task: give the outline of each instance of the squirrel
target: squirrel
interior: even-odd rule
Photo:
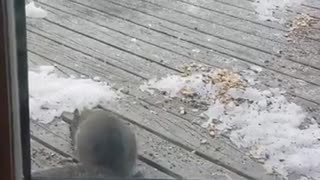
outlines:
[[[79,160],[79,164],[65,166],[32,173],[33,176],[60,177],[68,178],[69,177],[97,178],[99,177],[115,179],[140,179],[144,177],[140,171],[135,172],[135,168],[137,159],[137,144],[135,135],[131,130],[124,122],[125,118],[120,115],[108,110],[96,109],[91,110],[85,109],[80,114],[77,108],[74,112],[74,117],[70,124],[70,129],[71,141],[75,154]]]
[[[74,147],[75,153],[78,156],[80,163],[86,166],[104,168],[110,169],[115,175],[122,177],[128,177],[141,176],[141,174],[134,174],[137,158],[137,144],[135,135],[131,130],[124,122],[124,118],[121,116],[109,110],[104,110],[96,108],[92,110],[84,109],[81,114],[76,109],[74,112],[74,118],[70,126],[71,134],[71,141]]]

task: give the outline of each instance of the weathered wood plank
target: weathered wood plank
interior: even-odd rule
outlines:
[[[163,166],[168,168],[176,173],[180,174],[182,177],[190,179],[227,179],[228,176],[234,179],[245,179],[232,173],[221,167],[219,167],[208,161],[201,158],[193,153],[188,151],[165,140],[136,125],[128,123],[130,127],[135,133],[137,137],[138,144],[139,150],[141,155]],[[122,114],[126,113],[126,109],[120,109],[117,111],[122,113]],[[221,173],[221,177],[217,174]]]
[[[317,0],[304,0],[302,3],[302,4],[307,5],[311,7],[312,7],[316,8],[320,10],[320,2]]]
[[[38,142],[32,139],[31,140],[31,148],[32,168],[32,172],[34,172],[40,170],[52,168],[56,167],[60,167],[64,165],[71,165],[72,163],[65,161],[65,157],[64,157],[48,148],[44,146]]]
[[[230,37],[237,40],[237,36],[233,37],[232,35],[219,37],[212,34],[208,33],[211,27],[205,25],[205,22],[200,22],[198,26],[205,26],[199,28],[192,25],[193,18],[181,17],[173,12],[166,12],[160,8],[140,1],[142,5],[137,5],[137,2],[120,0],[122,1],[109,0],[113,3],[119,5],[128,10],[133,10],[136,18],[140,18],[144,23],[148,18],[153,24],[158,22],[163,24],[178,31],[185,33],[190,36],[181,36],[182,39],[186,39],[204,45],[208,43],[207,39],[211,38],[213,43],[225,47],[221,52],[226,52],[231,55],[235,55],[236,57],[245,59],[247,61],[254,63],[259,63],[260,65],[264,65],[264,61],[271,61],[269,68],[282,71],[292,75],[288,69],[282,68],[280,64],[274,63],[275,59],[281,59],[281,63],[289,65],[293,68],[297,68],[302,64],[306,66],[312,66],[312,69],[319,71],[320,67],[314,60],[307,57],[295,56],[298,52],[297,50],[295,54],[289,54],[283,57],[282,53],[285,48],[275,44],[271,45],[267,43],[267,40],[261,41],[256,41],[255,43],[245,44],[251,40],[247,38],[246,41],[236,40],[232,40]],[[319,42],[315,41],[315,45],[320,45]],[[216,33],[223,33],[223,31],[217,31]],[[219,50],[219,49],[212,47],[212,49]],[[261,48],[257,44],[261,43]],[[289,47],[294,48],[294,45]],[[298,78],[300,76],[294,76]],[[231,52],[227,51],[231,50]]]
[[[52,62],[45,58],[42,58],[35,54],[29,51],[28,52],[28,69],[33,71],[37,71],[40,65],[45,66],[49,65],[52,66],[52,65],[56,67],[56,69],[55,73],[56,73],[60,76],[65,77],[69,77],[69,75],[74,75],[77,73],[74,71],[69,69],[62,66],[59,67],[52,63]],[[36,60],[36,61],[34,60],[35,58]]]
[[[94,38],[99,39],[105,42],[114,43],[122,48],[127,48],[136,53],[136,49],[141,49],[139,51],[141,55],[158,62],[159,63],[163,63],[163,58],[169,62],[163,64],[177,67],[186,62],[190,63],[197,60],[187,60],[185,56],[179,57],[178,55],[166,52],[163,53],[164,49],[148,45],[144,45],[147,44],[138,40],[135,45],[131,43],[131,38],[118,35],[113,33],[117,41],[112,42],[112,39],[108,39],[108,36],[104,36],[105,33],[101,32],[103,28],[99,27],[99,28],[94,25],[85,23],[85,27],[91,27],[90,30],[95,29]],[[278,87],[280,86],[290,93],[306,99],[313,100],[316,102],[320,102],[318,86],[312,85],[300,80],[289,78],[291,77],[284,76],[278,73],[271,72],[263,68],[263,72],[259,75],[259,79],[263,82],[267,84],[266,87]],[[58,40],[61,41],[67,42],[73,47],[80,47],[90,54],[100,55],[91,49],[85,46],[81,46],[82,42],[88,42],[97,49],[104,49],[103,45],[96,45],[91,39],[77,35],[73,35],[74,38],[64,34],[66,30],[62,31],[63,28],[59,28],[44,22],[42,23],[38,23],[43,25],[37,25],[37,28],[29,27],[28,28],[51,38],[54,38],[63,36],[64,38]],[[214,66],[218,66],[226,68],[245,69],[251,66],[248,62],[245,64],[235,59],[226,59],[226,57],[213,56],[208,50],[204,49],[204,53],[203,51],[191,57],[194,59],[198,57],[203,62]],[[282,68],[295,73],[301,76],[301,74],[296,72],[306,71],[307,67],[293,68],[287,67],[284,63],[282,66],[281,61],[276,61],[275,64],[280,64]],[[318,76],[311,73],[305,73],[306,78],[316,79]],[[152,49],[158,49],[154,50],[152,54],[146,53],[147,51],[141,51],[141,50]],[[103,50],[99,53],[105,53],[105,56],[109,54]],[[183,52],[187,53],[188,51],[179,49]],[[67,7],[68,3],[67,2],[63,5]],[[37,29],[38,28],[44,29],[42,31]],[[85,28],[81,26],[81,31]],[[65,14],[64,17],[70,17]],[[105,57],[101,55],[100,59]],[[164,75],[164,73],[160,73],[159,75]],[[200,46],[198,50],[202,50]],[[150,76],[146,76],[146,78],[150,78]],[[163,72],[162,68],[160,71]],[[75,5],[71,7],[76,7]]]
[[[79,75],[79,71],[75,71],[69,67],[64,65],[65,63],[63,60],[62,63],[48,59],[45,58],[47,57],[39,56],[31,52],[28,52],[28,57],[29,69],[37,69],[39,65],[53,65],[57,63],[60,65],[55,67],[61,71],[57,72],[62,76],[69,76],[70,74],[74,76],[78,76]],[[291,101],[300,105],[304,107],[306,111],[310,113],[310,116],[315,118],[314,119],[319,123],[320,123],[320,110],[317,104],[311,103],[310,102],[300,98],[293,97],[287,94],[287,98]],[[145,100],[149,102],[157,102],[156,106],[162,107],[165,109],[169,109],[174,113],[179,116],[179,108],[177,107],[181,107],[184,105],[180,103],[173,101],[169,104],[165,103],[164,105],[162,101],[159,101],[160,98],[156,96],[157,97],[147,97]],[[197,113],[193,113],[190,107],[186,106],[184,106],[185,110],[189,113],[184,117],[190,120],[193,120],[198,118],[198,117]],[[107,80],[112,82],[117,81],[117,79],[115,80],[111,78]],[[265,87],[260,85],[258,88],[263,89],[265,89]],[[31,162],[36,166],[35,161]],[[83,76],[88,76],[84,72]],[[130,87],[126,87],[126,89],[131,89]],[[121,81],[125,82],[125,79]],[[117,73],[116,71],[113,73]],[[139,81],[136,82],[139,83]],[[65,61],[68,62],[70,61]],[[118,86],[121,87],[123,86]]]
[[[135,122],[139,122],[146,125],[151,129],[156,131],[160,131],[160,134],[164,134],[170,138],[182,144],[186,144],[195,148],[199,147],[201,139],[209,139],[210,137],[202,128],[198,127],[193,127],[190,122],[189,124],[183,119],[157,108],[154,111],[160,110],[159,114],[163,115],[165,117],[158,117],[158,115],[152,114],[153,111],[146,109],[144,109],[150,105],[140,105],[138,109],[137,108],[131,109],[129,115],[126,111],[127,117],[131,118],[131,116],[135,117],[134,120]],[[243,162],[245,162],[245,167],[236,167],[239,168],[244,168],[245,172],[248,169],[256,169],[255,172],[260,172],[264,171],[258,164],[254,163],[243,155],[243,154],[235,149],[231,146],[224,143],[225,139],[213,139],[208,141],[210,146],[214,149],[223,149],[223,154],[219,154],[222,152],[212,152],[207,148],[201,147],[200,152],[205,154],[208,153],[210,158],[214,159],[214,161],[222,162],[226,162],[230,166],[243,166]],[[63,57],[58,58],[57,52],[50,50],[44,52],[49,57],[54,56],[57,61],[59,59],[68,60]],[[131,108],[135,107],[134,102],[140,101],[133,97],[127,101],[123,103],[125,107],[129,105]],[[41,47],[52,48],[54,49],[53,43],[49,46],[45,44],[46,40],[41,40],[42,44]],[[136,115],[143,113],[149,118],[142,119]],[[137,87],[131,86],[130,91],[136,91]],[[161,123],[161,127],[157,127],[154,123]],[[63,52],[64,46],[61,46],[59,52]],[[72,50],[68,50],[69,54],[72,55]],[[112,105],[114,106],[108,108],[114,108],[118,105]],[[119,107],[120,110],[125,108]],[[96,73],[94,70],[92,73]],[[107,74],[105,77],[109,77]],[[257,176],[257,173],[256,174],[253,176]],[[103,80],[106,78],[102,78]],[[236,158],[240,158],[239,160]],[[232,158],[229,160],[227,159]]]
[[[31,33],[28,33],[28,45],[29,45],[28,49],[32,51],[37,51],[38,55],[31,53],[29,54],[29,58],[39,62],[47,56],[51,61],[51,65],[56,65],[60,68],[67,68],[72,71],[79,73],[74,77],[76,77],[80,74],[92,78],[96,76],[103,77],[107,76],[111,81],[120,83],[124,83],[130,80],[132,82],[137,83],[144,79],[129,73],[124,73],[124,71],[120,69],[114,67],[108,64],[106,64],[88,55],[66,48],[59,48],[60,45],[54,42],[41,37]],[[43,40],[43,45],[49,46],[52,48],[41,48],[41,45],[38,43],[40,39]],[[96,72],[92,75],[92,71]],[[68,51],[74,53],[68,53]],[[89,63],[93,61],[95,63]],[[73,69],[69,67],[74,67]],[[91,74],[92,76],[87,75]],[[126,77],[127,79],[122,78]]]
[[[298,8],[300,9],[296,10],[299,11],[301,13],[307,14],[318,20],[320,20],[320,8],[312,6],[308,4],[302,4],[302,6]]]
[[[60,119],[56,119],[49,124],[42,124],[35,121],[31,121],[31,125],[32,135],[35,136],[39,139],[46,142],[55,148],[59,150],[55,152],[47,148],[46,150],[51,152],[51,154],[45,153],[47,154],[40,154],[38,158],[43,158],[47,159],[50,155],[54,154],[54,157],[58,157],[60,158],[58,163],[51,165],[47,165],[44,163],[51,163],[43,159],[43,165],[41,165],[47,169],[59,166],[55,164],[59,164],[60,167],[64,165],[70,165],[70,163],[65,163],[69,161],[72,156],[73,158],[71,147],[69,135],[69,125]],[[165,178],[172,179],[172,177],[160,172],[154,168],[140,161],[139,161],[137,165],[139,170],[143,171],[144,175],[148,178]]]
[[[186,174],[188,178],[193,177],[209,178],[226,179],[226,177],[236,177],[236,179],[243,179],[228,171],[223,168],[217,166],[208,161],[204,160],[193,154],[192,155],[179,147],[162,140],[158,137],[151,134],[150,133],[146,135],[142,132],[147,132],[147,131],[139,129],[135,125],[135,129],[138,135],[139,142],[144,144],[142,150],[143,148],[143,155],[144,155],[153,160],[161,161],[162,164],[166,165],[169,169],[173,169],[179,172],[185,171],[186,167],[191,168],[188,172],[193,174]],[[71,156],[72,152],[70,142],[68,125],[64,122],[59,119],[55,119],[55,120],[48,124],[42,124],[35,121],[31,121],[31,132],[33,136],[40,137],[48,142],[56,148],[63,152],[64,156]],[[175,152],[167,152],[162,149],[160,152],[159,147],[154,145],[165,144],[171,150]],[[187,161],[193,164],[197,164],[197,166],[191,166],[191,164],[181,164],[186,161]],[[198,169],[200,163],[202,166]],[[148,142],[145,138],[149,138]],[[167,156],[171,156],[170,158],[166,158]],[[165,159],[169,159],[168,163]],[[37,64],[41,65],[41,62]],[[175,156],[178,154],[177,158]],[[195,160],[190,160],[192,158]]]
[[[181,20],[178,22],[185,23],[180,19],[183,18],[191,25],[201,30],[211,34],[218,37],[222,37],[232,39],[238,42],[250,44],[256,47],[264,47],[272,44],[276,47],[286,44],[287,42],[282,34],[287,31],[282,31],[257,24],[250,22],[241,19],[241,14],[235,17],[231,17],[225,14],[225,7],[219,7],[215,6],[217,3],[213,1],[205,1],[209,6],[213,6],[215,11],[206,9],[190,4],[176,0],[175,1],[165,0],[156,1],[152,0],[142,0],[136,4],[136,7],[141,6],[145,6],[145,4],[149,4],[146,9],[152,8],[154,10],[160,10],[161,14],[165,14],[170,11],[170,16],[175,16],[175,18]],[[258,44],[262,42],[260,41],[264,41],[264,44]],[[153,13],[154,16],[160,13]],[[165,18],[166,16],[159,15]],[[255,46],[256,43],[259,46]]]
[[[78,68],[80,66],[73,66],[75,63],[80,64],[81,67],[87,67],[84,69],[80,71],[84,74],[90,72],[90,68],[92,71],[97,71],[91,67],[94,63],[93,62],[91,66],[87,65],[89,64],[81,65],[81,59],[78,60],[80,61],[74,62],[71,58],[70,61],[68,56],[63,56],[59,57],[54,53],[61,53],[66,54],[71,50],[52,50],[58,47],[59,46],[49,42],[46,39],[31,39],[30,38],[29,43],[30,48],[40,49],[36,51],[42,52],[43,56],[44,55],[50,56],[50,58],[55,58],[54,62],[60,61],[60,64],[70,64],[70,66],[74,68]],[[101,73],[97,72],[96,76],[100,76],[103,77],[108,76],[108,79],[113,81],[114,82],[120,81],[121,82],[128,82],[129,80],[123,80],[122,75],[114,77],[115,75],[111,73],[108,75],[104,74],[103,70]],[[282,80],[279,76],[279,82],[276,78],[276,83],[271,84],[271,86],[276,87],[281,87],[282,85],[285,87],[287,80],[285,79]],[[267,86],[265,87],[261,84],[262,88],[266,88],[270,87],[270,80],[267,74],[261,73],[263,74],[260,78],[266,82],[267,82]],[[38,47],[34,46],[33,47],[33,42],[40,42],[38,41],[44,42],[48,42],[48,46],[53,47],[45,50],[41,44],[35,43]],[[132,82],[135,86],[138,82],[139,85],[139,77],[138,79],[133,76],[129,77],[131,83]],[[136,88],[132,88],[130,84],[126,84],[126,88],[128,89],[132,89],[132,91],[136,91]],[[78,57],[83,57],[87,59],[88,57],[81,55],[81,53],[73,53]],[[117,73],[117,71],[113,71],[111,67],[107,67],[109,73],[110,72]],[[299,86],[299,84],[296,84],[296,86],[300,88],[304,86]],[[34,37],[30,33],[29,37]],[[118,83],[120,88],[122,84]],[[302,92],[305,92],[303,89],[302,90]],[[307,91],[306,91],[307,94],[309,92]],[[90,59],[93,60],[94,62],[94,59]],[[299,91],[299,88],[295,88],[298,89]],[[50,55],[52,54],[53,56]]]
[[[318,53],[319,48],[317,48],[313,51],[309,50],[311,46],[317,47],[320,45],[317,41],[320,40],[320,31],[314,29],[310,32],[304,35],[308,42],[301,43],[301,41],[299,42],[299,46],[292,46],[297,43],[290,42],[286,36],[289,32],[289,27],[285,32],[281,32],[278,30],[271,30],[262,26],[255,27],[253,23],[244,23],[239,19],[231,20],[233,19],[218,16],[213,12],[206,9],[176,1],[163,0],[159,1],[149,0],[142,0],[142,2],[147,2],[155,4],[161,7],[168,8],[169,12],[176,11],[182,14],[193,17],[195,17],[191,19],[190,17],[183,18],[179,18],[176,14],[172,14],[178,19],[186,19],[187,22],[194,22],[195,26],[201,29],[209,30],[207,32],[216,32],[221,37],[225,37],[236,40],[240,42],[251,44],[252,46],[259,47],[254,44],[259,44],[264,49],[270,47],[272,48],[271,52],[277,49],[282,50],[282,56],[287,57],[295,57],[298,61],[307,62],[314,61],[318,59],[311,56],[305,56],[313,52]],[[298,14],[292,13],[285,14],[285,19],[293,20]],[[219,7],[215,7],[214,1],[205,1],[205,4],[219,10]],[[205,20],[210,23],[205,23],[196,19]],[[224,26],[226,29],[219,28],[218,26]],[[310,63],[310,65],[317,64],[319,63]],[[201,4],[201,0],[196,2]],[[160,10],[165,14],[164,10]],[[202,24],[200,28],[198,24]],[[240,37],[238,39],[233,37]],[[261,42],[265,42],[262,45]],[[242,33],[238,32],[241,31]],[[259,37],[252,37],[257,36]]]
[[[251,3],[250,1],[242,1],[238,2],[234,0],[226,0],[228,1],[222,0],[209,1],[203,0],[176,0],[205,9],[223,14],[230,17],[237,18],[243,21],[246,21],[250,23],[255,24],[280,31],[287,31],[285,28],[276,22],[269,21],[267,22],[262,22],[257,18],[257,14],[254,10],[254,8]]]
[[[292,76],[309,81],[310,77],[316,81],[317,78],[318,70],[305,66],[301,66],[300,64],[287,61],[283,59],[276,58],[272,58],[272,60],[269,60],[271,59],[266,57],[262,57],[254,60],[253,61],[245,59],[240,59],[247,62],[264,66],[265,67],[274,70],[278,73],[283,73],[283,72]],[[113,11],[119,11],[124,12],[125,10],[120,7],[114,7],[111,3],[111,5],[100,4],[96,5],[99,1],[95,1],[95,3],[91,5],[96,8],[100,8],[101,10],[105,10],[109,13]],[[148,18],[144,16],[143,23],[147,23]],[[308,64],[319,64],[314,61],[309,61]],[[233,58],[237,58],[237,56],[233,56]],[[120,9],[118,10],[114,10],[115,8]],[[161,27],[156,27],[159,29],[160,28],[162,31]],[[130,18],[127,15],[126,18]],[[153,27],[157,26],[153,24]],[[175,34],[173,31],[171,34]],[[229,54],[225,54],[229,56],[231,55]],[[317,75],[314,77],[311,75]],[[210,48],[206,50],[210,50]],[[293,74],[293,70],[295,70],[294,72]]]
[[[318,1],[316,0],[306,0],[301,2],[301,4],[296,7],[292,8],[285,7],[284,11],[280,13],[276,12],[275,12],[274,16],[279,17],[284,17],[287,19],[292,19],[298,14],[304,13],[305,14],[309,14],[313,16],[313,17],[320,18],[319,9],[316,8],[320,6],[318,6],[313,3],[318,3]],[[246,11],[249,13],[259,14],[260,13],[255,13],[255,9],[253,5],[254,0],[244,0],[246,1],[240,0],[214,0],[217,2],[232,7]],[[205,0],[196,1],[192,0],[183,0],[181,1],[186,1],[193,2],[196,4],[198,4],[203,7],[209,7],[211,3],[204,4],[202,3],[205,3]],[[270,22],[263,22],[264,24],[268,24]],[[214,9],[214,7],[211,7],[212,8]],[[231,13],[233,12],[228,12]]]
[[[215,0],[215,1],[220,3],[226,5],[237,8],[248,11],[249,12],[255,12],[255,7],[251,4],[256,1],[254,0],[243,0],[245,1],[241,0]],[[185,1],[191,1],[193,0],[182,0]],[[199,1],[193,1],[196,2],[196,3]],[[202,0],[199,2],[204,1]]]
[[[31,159],[31,165],[32,171],[37,171],[41,170],[41,164],[34,159]]]
[[[191,124],[189,125],[185,124],[186,121],[180,118],[165,112],[160,113],[167,118],[165,119],[158,117],[155,119],[155,115],[150,112],[150,110],[144,108],[144,106],[140,107],[140,105],[138,109],[132,109],[130,113],[139,113],[144,111],[149,117],[151,114],[151,117],[144,118],[142,123],[140,118],[136,116],[135,121],[139,122],[143,124],[147,124],[149,128],[159,130],[157,129],[161,129],[153,124],[161,121],[165,127],[161,127],[162,129],[161,134],[165,134],[171,138],[176,139],[177,142],[181,142],[183,144],[188,144],[192,143],[195,148],[199,146],[201,139],[206,138],[210,138],[208,134],[199,127],[194,128]],[[248,167],[256,169],[255,173],[256,172],[263,172],[263,169],[258,165],[249,159],[244,156],[230,145],[224,145],[224,140],[219,140],[217,141],[213,140],[208,144],[214,149],[224,149],[226,155],[221,155],[220,152],[205,152],[209,149],[205,148],[200,151],[201,152],[210,154],[208,156],[223,162],[225,161],[224,158],[232,158],[227,162],[228,166],[245,166],[243,167],[238,167],[247,171]],[[49,50],[51,51],[46,51],[46,53],[49,57],[55,56],[56,60],[61,59],[68,60],[64,57],[57,57],[57,53],[62,51],[61,50],[57,52]],[[136,98],[132,98],[127,102],[123,103],[126,107],[129,102],[134,102],[138,100]],[[41,47],[57,48],[50,44],[50,46],[43,44],[43,40]],[[168,124],[167,119],[173,122]],[[128,114],[129,119],[130,118],[131,114]],[[198,137],[194,137],[196,133]],[[73,52],[69,50],[69,54],[70,53]],[[131,89],[138,89],[136,87]],[[169,118],[165,116],[170,115]],[[107,74],[106,77],[110,77]],[[189,130],[186,133],[185,130]],[[172,131],[175,134],[171,134]],[[238,160],[239,157],[242,160]],[[234,155],[238,153],[235,157]],[[242,163],[245,162],[245,165]],[[186,126],[185,128],[182,126]],[[60,47],[64,48],[63,46]]]
[[[258,17],[259,12],[256,12],[255,8],[253,4],[254,0],[217,0],[213,1],[216,3],[211,3],[211,1],[199,0],[178,0],[191,4],[196,5],[202,8],[206,8],[211,10],[222,9],[228,14],[237,17],[241,17],[246,20],[252,23],[258,23],[263,26],[272,27],[281,31],[287,31],[287,29],[277,22],[271,21],[261,21]],[[238,12],[243,12],[238,14]]]
[[[230,177],[238,179],[245,179],[232,173],[228,171],[221,167],[219,167],[206,160],[202,159],[194,154],[185,150],[146,131],[136,126],[131,124],[131,128],[135,131],[138,140],[140,153],[145,157],[152,160],[173,171],[179,174],[183,177],[191,178],[212,179],[210,178],[219,179],[227,179],[227,177]],[[42,125],[34,121],[31,122],[32,126],[32,129],[36,129],[33,134],[36,135],[42,139],[46,140],[56,147],[64,152],[72,151],[66,147],[70,146],[70,139],[64,137],[70,137],[67,135],[69,132],[68,127],[70,126],[59,119],[57,119],[51,123],[46,125],[42,124]],[[50,141],[55,138],[57,141]],[[153,176],[148,178],[154,178]]]
[[[301,97],[305,98],[309,96],[309,100],[315,99],[314,98],[318,95],[317,91],[312,90],[315,88],[309,86],[306,84],[300,84],[304,82],[298,81],[293,81],[289,79],[286,77],[279,76],[279,74],[270,73],[265,71],[264,71],[259,75],[258,79],[260,79],[263,83],[267,83],[265,87],[262,86],[263,89],[270,87],[280,87],[285,89],[291,93],[291,94],[300,96]],[[216,58],[211,59],[207,57],[207,62],[211,61],[213,66],[214,65],[220,65],[223,67],[228,68],[245,69],[249,67],[251,65],[242,64],[234,60],[232,61],[220,60],[221,58],[215,62]],[[201,52],[198,56],[202,57],[199,59],[206,58],[206,54]],[[144,47],[142,42],[137,45],[140,47]],[[118,45],[125,44],[126,39],[123,39],[124,42],[116,45]],[[169,64],[174,65],[176,61],[171,61]],[[158,60],[160,63],[162,58],[163,60],[163,55]],[[169,59],[173,57],[168,56],[170,57],[166,57],[166,59]],[[85,41],[78,38],[80,40],[77,42]],[[48,29],[53,29],[55,28],[48,27]],[[66,35],[65,39],[69,38]],[[162,51],[161,50],[161,49],[157,51],[158,52]],[[98,18],[98,14],[94,14],[97,16]],[[96,31],[97,34],[100,31]],[[59,36],[63,36],[60,33]],[[158,56],[154,56],[158,58],[160,57]],[[76,44],[71,44],[74,45],[78,45]],[[103,38],[102,36],[98,36]],[[119,39],[121,38],[123,37],[119,37]],[[149,58],[153,58],[152,56]],[[127,41],[129,41],[128,38]],[[99,47],[96,48],[99,49]],[[299,93],[294,93],[297,92]]]
[[[91,50],[88,50],[88,52],[90,52],[89,54],[89,56],[90,54],[94,54],[94,53],[91,53],[92,52],[95,52]],[[171,57],[169,55],[165,55],[164,57]],[[130,51],[134,51],[134,49],[130,49]],[[119,65],[121,67],[121,66],[125,66],[123,64]],[[77,67],[73,66],[73,68],[77,69]],[[90,70],[88,70],[88,74],[90,74]],[[126,57],[131,57],[129,55],[128,56],[126,55]],[[129,41],[123,41],[125,43]],[[100,56],[103,56],[104,54],[103,53]],[[128,48],[128,47],[125,47],[124,49]],[[95,60],[96,57],[95,58],[91,58]],[[167,72],[172,72],[172,71],[167,71]],[[150,75],[151,73],[148,73],[149,75],[151,77]],[[92,31],[92,32],[95,32],[95,31]],[[68,42],[69,43],[72,44],[72,43]],[[98,51],[101,51],[101,50],[98,50]],[[103,74],[103,72],[100,73]],[[70,34],[72,34],[71,32]],[[73,37],[71,37],[72,39]],[[79,67],[78,69],[80,69]],[[134,70],[132,72],[134,72]],[[93,73],[91,73],[92,75]],[[142,80],[143,78],[141,78]],[[76,36],[79,37],[79,36]],[[82,41],[85,42],[85,41]],[[77,42],[74,42],[77,43]],[[144,47],[144,46],[141,46]],[[141,51],[141,52],[143,52]],[[60,38],[61,38],[61,37]],[[118,38],[118,37],[117,37]],[[109,50],[110,51],[110,50]],[[90,51],[91,51],[91,52]],[[81,53],[80,53],[81,54]],[[52,57],[52,56],[51,56]],[[113,57],[112,57],[113,58]],[[135,60],[134,60],[135,61]],[[104,64],[103,65],[104,65]],[[71,66],[71,65],[70,66]],[[83,68],[83,67],[82,67]],[[113,68],[114,69],[114,68]],[[124,75],[125,76],[125,75]],[[119,78],[120,79],[120,78]],[[138,118],[137,119],[138,119]]]
[[[144,77],[151,77],[155,72],[153,71],[160,71],[156,73],[164,74],[169,72],[169,69],[143,57],[141,57],[130,52],[127,53],[117,48],[111,46],[100,40],[86,37],[84,34],[79,34],[63,28],[46,21],[42,21],[41,25],[35,22],[33,26],[30,21],[28,24],[28,31],[32,32],[27,34],[30,37],[37,35],[44,36],[48,38],[53,41],[59,42],[64,35],[70,37],[63,42],[73,46],[67,46],[72,49],[82,49],[81,52],[87,56],[97,59],[97,64],[93,64],[96,71],[101,72],[102,66],[106,64],[112,66],[116,67],[124,72],[126,72],[144,79]],[[84,67],[91,64],[91,62],[85,59],[78,57],[69,57],[73,58],[73,62],[78,66],[82,65]],[[104,36],[111,37],[105,31],[103,35],[99,33],[100,39]],[[33,38],[29,38],[32,44],[36,45],[40,42],[33,42]],[[103,71],[108,71],[108,69],[104,67]],[[115,41],[116,36],[111,38]],[[43,29],[47,29],[47,32],[41,30]],[[90,31],[90,27],[85,28]],[[51,30],[46,28],[55,28]],[[145,69],[145,71],[140,71],[141,69]],[[89,34],[96,33],[93,31]],[[131,62],[135,62],[133,66]],[[72,22],[70,25],[74,25]],[[92,49],[93,46],[96,49]],[[128,43],[126,42],[120,42],[123,43]],[[69,54],[64,54],[67,56]],[[87,39],[84,41],[82,40]],[[31,52],[35,53],[34,51]]]
[[[293,91],[300,92],[302,93],[297,95],[299,95],[304,94],[302,95],[306,95],[310,97],[309,99],[313,99],[318,95],[317,91],[311,90],[315,88],[309,86],[305,84],[300,84],[304,82],[298,81],[291,81],[287,79],[289,78],[279,76],[278,74],[268,73],[264,71],[260,74],[258,79],[262,81],[262,82],[267,84],[264,87],[263,84],[259,84],[265,89],[269,87],[280,87],[292,92]],[[224,67],[230,68],[230,65],[234,65],[237,69],[246,68],[250,66],[237,63],[237,61],[232,61],[228,62],[227,64],[226,62]],[[218,61],[213,61],[216,59],[212,59],[213,63],[213,64],[217,64],[220,62]],[[88,41],[86,40],[79,39],[79,43],[82,41]],[[223,61],[219,63],[221,64],[222,64],[227,61]],[[296,103],[297,102],[301,101],[298,99],[296,99]],[[172,61],[171,64],[174,64],[175,61]],[[65,39],[69,38],[66,35]],[[78,44],[72,44],[72,46],[75,45],[75,46]],[[143,47],[140,43],[139,45],[140,47],[142,46]],[[53,29],[49,27],[48,27],[48,29]],[[41,39],[40,41],[46,41]],[[68,53],[68,50],[64,51]],[[55,56],[51,58],[56,58],[56,56]],[[165,59],[169,59],[171,57],[169,57]],[[129,87],[128,87],[128,89],[133,89]],[[46,54],[51,54],[49,53],[43,53]],[[55,46],[51,45],[49,45],[53,47]],[[202,54],[200,53],[199,57]],[[58,36],[62,36],[61,34]],[[68,63],[69,61],[65,62]],[[209,58],[208,61],[210,60]]]
[[[239,20],[243,18],[249,20],[249,22],[254,24],[255,22],[250,20],[251,18],[256,19],[257,15],[259,15],[259,12],[255,12],[253,1],[249,0],[244,1],[232,0],[220,0],[216,1],[196,0],[198,1],[190,0],[178,0],[203,9],[204,10],[218,11],[222,11],[228,15],[239,17]],[[316,9],[310,5],[309,1],[304,1],[306,2],[302,2],[301,6],[295,7],[290,9],[286,7],[281,11],[274,10],[273,16],[279,19],[289,20],[293,20],[297,15],[303,13],[312,15],[319,16],[319,12],[315,13]],[[258,20],[256,21],[263,25],[269,26],[270,22],[274,27],[288,33],[290,30],[284,26],[284,22],[260,21]],[[305,38],[315,39],[312,34],[308,34]],[[244,14],[249,14],[249,18],[242,15]],[[275,32],[276,36],[280,34]],[[283,39],[283,37],[279,37],[277,38]],[[306,48],[309,46],[303,46]]]
[[[48,51],[44,53],[49,56],[50,58],[51,56],[49,52],[51,51]],[[48,45],[42,44],[42,47],[49,47]],[[46,42],[45,40],[41,39],[40,39],[37,41]],[[54,44],[50,44],[50,47],[52,47],[53,45]],[[70,52],[71,51],[69,50],[65,52],[69,52],[68,51]],[[57,52],[52,52],[54,54]],[[132,90],[133,92],[134,90],[135,89]],[[60,58],[55,58],[58,59]],[[192,120],[191,118],[190,121]],[[55,55],[54,57],[56,57]],[[65,60],[67,60],[66,58]],[[131,91],[131,89],[129,90]],[[155,100],[154,102],[156,102]]]
[[[240,0],[214,0],[217,2],[223,4],[250,12],[254,12],[255,10],[253,6],[250,4],[255,1],[253,0],[244,0],[246,1]],[[286,7],[286,11],[284,15],[291,15],[294,13],[299,13],[297,14],[304,13],[309,14],[304,9],[303,11],[303,6],[312,8],[315,10],[320,7],[319,5],[319,1],[315,0],[303,0],[305,1],[301,1],[301,6],[295,7],[294,9],[290,9]],[[189,1],[193,2],[198,3],[205,0],[196,1],[192,0],[181,0],[184,1]],[[265,22],[266,24],[269,22]],[[211,5],[209,4],[208,4],[209,6]],[[300,9],[301,7],[302,9]]]

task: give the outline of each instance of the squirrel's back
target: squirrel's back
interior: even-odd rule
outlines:
[[[95,110],[90,113],[86,115],[84,120],[81,120],[77,131],[75,135],[75,143],[78,154],[80,161],[84,164],[109,168],[118,174],[125,176],[130,176],[133,172],[136,161],[137,155],[137,148],[135,136],[128,126],[123,122],[122,117],[112,112],[101,110]]]

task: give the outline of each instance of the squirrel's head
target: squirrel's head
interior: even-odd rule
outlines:
[[[81,122],[81,120],[85,120],[93,111],[94,113],[94,109],[91,110],[85,107],[81,112],[81,114],[79,110],[80,109],[75,109],[73,113],[74,115],[73,120],[75,120]]]

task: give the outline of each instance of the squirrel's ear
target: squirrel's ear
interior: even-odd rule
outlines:
[[[78,109],[75,109],[73,113],[74,115],[74,120],[79,120],[80,118],[80,113]]]

